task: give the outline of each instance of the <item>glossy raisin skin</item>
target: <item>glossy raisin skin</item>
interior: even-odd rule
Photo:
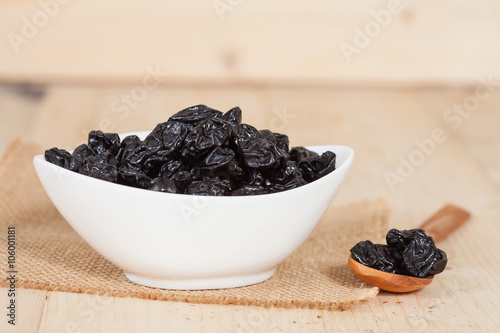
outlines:
[[[112,133],[104,133],[101,131],[98,130],[89,132],[88,147],[94,155],[100,154],[98,153],[108,152],[115,156],[118,154],[120,147],[120,139],[118,134]]]
[[[171,160],[175,156],[182,145],[186,136],[189,131],[188,126],[183,123],[175,121],[172,121],[158,124],[152,132],[147,136],[143,142],[138,145],[132,153],[128,154],[127,158],[123,160],[122,164],[124,169],[132,170],[143,173],[150,177],[155,177],[163,165]]]
[[[142,172],[137,170],[132,169],[128,169],[123,167],[118,170],[118,175],[117,180],[120,184],[139,188],[146,189],[150,188],[152,179],[148,176]]]
[[[54,147],[50,149],[45,151],[45,159],[49,162],[69,170],[74,171],[78,171],[82,164],[82,160],[74,157],[74,156],[65,150]]]
[[[333,152],[324,152],[321,156],[306,157],[298,162],[298,168],[302,174],[304,179],[309,182],[316,180],[335,170],[336,156]]]
[[[237,132],[240,125],[241,125],[242,121],[242,112],[240,108],[239,107],[235,107],[233,108],[222,115],[221,119],[226,121],[230,123],[233,128],[234,131]]]
[[[206,106],[207,105],[197,105],[182,110],[178,112],[169,118],[169,122],[172,121],[176,121],[191,125],[192,128],[197,125],[201,122],[208,119],[213,118],[222,118],[223,113],[219,111]]]
[[[271,193],[269,190],[262,186],[254,185],[244,185],[230,194],[233,196],[242,196],[253,195],[266,194]]]
[[[422,278],[429,277],[440,273],[445,269],[447,262],[447,257],[445,252],[437,248],[432,238],[426,235],[422,229],[403,230],[391,229],[386,236],[387,245],[379,244],[374,244],[369,241],[358,242],[351,250],[351,254],[354,259],[364,265],[386,272],[399,274]]]
[[[173,180],[166,178],[159,177],[154,179],[150,182],[150,186],[149,189],[155,191],[170,193],[176,193],[179,191],[178,190],[174,180],[173,182]]]
[[[389,247],[385,245],[379,244],[373,244],[370,240],[360,242],[354,246],[351,250],[352,255],[357,261],[366,266],[379,270],[386,272],[399,274],[399,270],[397,268],[397,263]]]
[[[301,161],[302,159],[312,157],[316,157],[319,155],[318,154],[307,149],[303,147],[294,147],[294,148],[290,150],[289,155],[290,153],[290,159],[293,161],[297,162],[297,163]]]
[[[79,165],[78,169],[86,162],[88,158],[94,156],[92,152],[86,144],[82,144],[75,149],[72,155],[75,159],[79,161],[80,165]]]
[[[108,164],[100,163],[87,163],[80,168],[79,172],[84,175],[103,180],[111,182],[116,182],[118,174],[116,167]]]
[[[130,135],[123,139],[121,143],[120,149],[119,153],[117,157],[118,161],[121,163],[126,160],[133,154],[135,150],[141,143],[141,141],[138,136],[134,135]]]
[[[207,180],[199,181],[194,181],[189,184],[186,189],[186,194],[200,195],[207,196],[222,196],[227,195],[229,187],[228,184],[224,184],[220,179],[215,178]]]
[[[143,141],[134,135],[127,136],[121,141],[117,134],[91,130],[88,142],[77,147],[72,154],[64,150],[53,148],[45,152],[46,160],[59,166],[88,176],[128,186],[160,192],[209,196],[240,196],[270,194],[300,187],[325,175],[335,169],[335,154],[331,152],[319,155],[302,147],[297,147],[290,149],[288,136],[265,129],[260,131],[250,125],[242,123],[242,112],[239,107],[235,107],[224,113],[203,105],[196,105],[177,112],[166,122],[158,124]]]
[[[187,161],[198,161],[208,155],[213,149],[226,145],[234,135],[234,130],[230,123],[224,120],[215,118],[210,118],[199,123],[186,137],[181,152],[183,159]]]

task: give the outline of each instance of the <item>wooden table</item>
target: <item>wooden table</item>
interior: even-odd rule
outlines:
[[[209,305],[113,298],[36,290],[18,290],[18,325],[14,328],[7,324],[3,314],[0,326],[1,332],[122,332],[153,331],[254,332],[390,331],[401,332],[454,331],[500,331],[500,248],[498,240],[500,233],[500,85],[476,91],[477,86],[458,88],[435,87],[431,88],[351,89],[335,86],[319,86],[315,88],[213,85],[167,85],[148,91],[144,99],[133,101],[127,106],[121,102],[121,94],[130,95],[136,86],[49,86],[42,95],[38,90],[28,95],[11,86],[0,90],[0,151],[4,151],[15,135],[35,140],[46,147],[72,148],[84,141],[89,130],[99,128],[120,132],[151,129],[157,123],[165,120],[174,112],[189,105],[203,103],[223,110],[238,104],[244,111],[244,120],[257,126],[288,133],[295,145],[330,143],[350,145],[355,149],[355,161],[349,177],[335,200],[335,205],[386,196],[391,209],[390,227],[409,228],[417,225],[447,201],[461,205],[473,213],[472,220],[439,245],[449,255],[449,268],[428,287],[418,292],[401,295],[382,292],[377,297],[344,311],[330,311]],[[447,110],[464,103],[472,103],[460,114]],[[2,309],[7,301],[7,292],[4,288],[0,293]]]

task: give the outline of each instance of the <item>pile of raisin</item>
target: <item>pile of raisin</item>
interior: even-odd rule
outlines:
[[[117,134],[94,131],[89,132],[88,144],[83,144],[76,148],[72,154],[62,149],[52,148],[45,152],[46,160],[63,168],[102,180],[139,188],[171,193],[217,196],[238,196],[274,193],[296,188],[314,181],[335,170],[336,155],[329,150],[321,155],[301,147],[289,148],[289,140],[286,135],[272,132],[268,130],[258,130],[249,124],[242,124],[242,113],[240,108],[236,107],[224,113],[203,105],[197,105],[182,110],[170,117],[168,121],[157,125],[151,133],[142,141],[135,135],[128,136],[121,141]]]
[[[429,277],[442,272],[445,268],[447,263],[447,258],[446,253],[436,247],[432,237],[426,235],[422,229],[402,230],[392,229],[387,233],[386,238],[387,245],[379,244],[374,244],[370,241],[363,241],[358,243],[350,250],[353,258],[360,263],[369,267],[386,272],[422,278]]]

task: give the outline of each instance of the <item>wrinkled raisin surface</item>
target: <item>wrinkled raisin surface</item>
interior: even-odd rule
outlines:
[[[242,196],[275,193],[299,187],[322,177],[335,169],[335,153],[329,152],[319,155],[303,147],[289,148],[289,136],[266,129],[260,130],[242,122],[242,112],[239,107],[235,107],[224,113],[204,105],[196,105],[180,111],[170,117],[168,121],[158,124],[143,141],[133,134],[121,140],[117,134],[94,130],[89,133],[88,142],[77,147],[72,154],[62,149],[52,148],[45,152],[46,160],[66,169],[99,179],[129,186],[161,192],[172,193],[217,196]],[[411,249],[417,251],[426,245],[416,242]]]
[[[426,235],[423,229],[402,230],[392,229],[386,235],[387,245],[381,244],[374,244],[370,241],[362,241],[355,245],[351,250],[352,257],[361,264],[386,272],[399,274],[423,278],[432,276],[440,273],[445,269],[447,262],[447,257],[445,252],[437,248],[432,238]]]

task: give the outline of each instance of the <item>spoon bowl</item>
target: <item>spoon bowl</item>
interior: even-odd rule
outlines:
[[[351,257],[348,260],[348,265],[355,275],[363,281],[369,284],[377,287],[382,290],[401,293],[418,290],[430,284],[433,280],[433,276],[428,278],[420,278],[397,274],[390,273],[371,268],[358,262]]]
[[[422,288],[430,284],[433,280],[433,276],[426,278],[421,278],[385,272],[366,266],[358,262],[351,256],[349,256],[348,265],[353,273],[360,279],[365,282],[382,290],[401,293],[414,291]],[[445,237],[464,223],[470,218],[470,213],[457,206],[447,204],[422,224],[419,228],[424,230],[428,236],[430,236],[437,242]]]

